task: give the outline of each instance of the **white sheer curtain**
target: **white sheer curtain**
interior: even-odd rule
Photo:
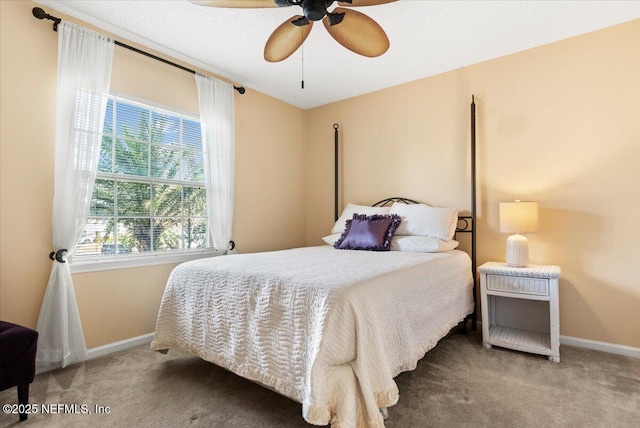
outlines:
[[[207,212],[211,242],[217,250],[228,251],[232,233],[234,202],[235,152],[234,97],[234,90],[233,85],[196,73],[201,123],[205,157],[205,178],[207,197]]]
[[[67,22],[62,22],[58,27],[58,58],[54,190],[52,225],[52,243],[59,260],[54,261],[36,327],[39,334],[39,340],[36,359],[38,367],[63,366],[87,359],[87,351],[75,296],[72,278],[66,256],[73,254],[88,216],[100,152],[103,126],[111,76],[114,43],[111,39],[89,30]]]

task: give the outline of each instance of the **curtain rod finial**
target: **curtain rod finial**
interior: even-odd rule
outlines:
[[[32,10],[32,13],[35,18],[42,20],[42,19],[46,19],[54,21],[53,26],[53,30],[57,32],[57,27],[58,25],[62,20],[46,13],[42,8],[38,7],[34,7]]]
[[[47,15],[45,11],[41,8],[39,7],[35,7],[32,9],[32,13],[35,18],[40,19],[45,19]]]

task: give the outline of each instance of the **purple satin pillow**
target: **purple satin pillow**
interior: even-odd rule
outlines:
[[[340,239],[333,245],[337,249],[365,250],[376,251],[389,251],[392,238],[401,221],[400,215],[373,215],[369,216],[355,213],[352,219],[346,220],[346,228]]]

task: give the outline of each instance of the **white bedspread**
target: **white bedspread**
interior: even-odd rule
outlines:
[[[329,245],[263,253],[232,255],[188,262],[176,267],[168,280],[157,322],[155,338],[151,345],[154,350],[175,349],[193,354],[267,386],[303,404],[303,416],[307,422],[319,425],[330,423],[335,427],[384,427],[379,408],[392,406],[398,399],[398,390],[393,378],[402,371],[414,369],[419,359],[473,309],[471,263],[467,254],[460,251],[441,253],[379,252],[336,250]]]

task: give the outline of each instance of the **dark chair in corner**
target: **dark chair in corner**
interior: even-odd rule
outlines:
[[[38,333],[35,330],[6,322],[0,321],[0,391],[16,386],[18,391],[18,404],[28,404],[29,394],[29,385],[34,380],[35,374],[35,363]],[[26,420],[28,416],[25,412],[19,414],[20,421]]]

